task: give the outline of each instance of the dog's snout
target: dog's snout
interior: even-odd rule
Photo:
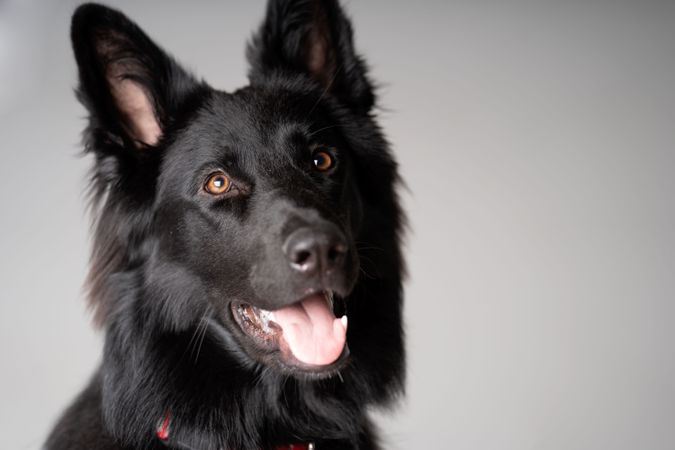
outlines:
[[[347,247],[344,237],[341,232],[334,227],[327,227],[318,230],[308,227],[303,227],[296,230],[289,235],[283,246],[284,253],[292,269],[298,273],[312,276],[322,272],[329,272],[336,268],[341,266],[344,261]]]

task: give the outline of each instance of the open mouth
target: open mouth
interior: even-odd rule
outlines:
[[[232,303],[231,308],[235,320],[244,332],[261,350],[271,353],[276,352],[280,354],[282,363],[295,369],[314,371],[320,371],[333,368],[348,355],[346,340],[347,324],[347,315],[336,318],[336,313],[342,305],[336,305],[332,291],[322,291],[309,295],[294,303],[272,311],[256,307],[246,303]]]

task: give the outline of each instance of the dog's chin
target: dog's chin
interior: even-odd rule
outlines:
[[[321,379],[339,375],[339,371],[349,363],[349,350],[346,337],[348,325],[344,302],[330,291],[317,291],[303,297],[295,302],[273,310],[266,310],[243,301],[235,301],[230,303],[226,322],[232,324],[234,334],[245,353],[258,363],[298,378]]]

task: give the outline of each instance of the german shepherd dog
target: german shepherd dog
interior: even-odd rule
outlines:
[[[248,45],[249,85],[233,92],[217,91],[185,70],[121,12],[91,3],[78,7],[72,19],[71,37],[79,73],[78,98],[90,113],[83,137],[85,152],[93,156],[91,190],[94,235],[88,293],[96,321],[106,333],[102,362],[89,384],[60,418],[45,445],[48,450],[190,449],[197,450],[318,449],[378,449],[378,438],[368,414],[369,407],[390,404],[403,390],[405,365],[402,320],[403,265],[400,245],[404,220],[396,194],[399,183],[396,164],[374,116],[375,93],[363,59],[355,53],[351,25],[337,0],[270,0],[261,26]]]

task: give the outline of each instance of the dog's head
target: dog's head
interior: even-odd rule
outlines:
[[[271,1],[264,22],[248,47],[250,85],[234,92],[217,91],[188,73],[121,13],[94,4],[80,7],[73,18],[72,39],[80,76],[79,97],[90,113],[90,124],[85,134],[86,149],[96,156],[92,182],[97,218],[89,292],[100,322],[111,328],[132,310],[144,327],[158,333],[178,333],[203,325],[233,348],[243,366],[265,365],[286,373],[319,376],[330,375],[348,363],[352,334],[392,333],[373,341],[392,342],[400,355],[400,263],[398,251],[399,214],[394,191],[396,168],[372,116],[374,94],[363,63],[354,51],[350,25],[336,1]],[[379,352],[369,344],[351,351]],[[384,317],[394,317],[378,330],[369,328],[382,323]],[[375,310],[377,304],[395,311],[382,313]],[[370,277],[371,291],[367,295],[364,278]],[[385,301],[368,297],[386,295]]]

